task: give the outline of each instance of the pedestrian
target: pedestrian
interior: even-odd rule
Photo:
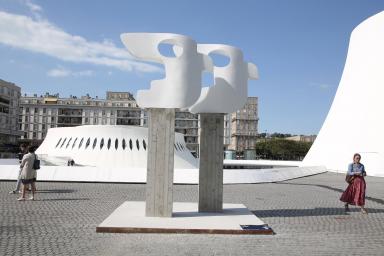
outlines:
[[[360,154],[356,153],[353,157],[353,163],[349,164],[347,173],[346,180],[349,184],[345,191],[342,194],[340,200],[345,203],[345,211],[348,212],[349,210],[349,204],[359,206],[362,213],[367,214],[367,210],[364,208],[365,204],[365,199],[366,183],[364,178],[366,175],[366,173],[364,165],[360,163],[361,158]]]
[[[27,146],[25,144],[21,144],[20,147],[20,152],[18,154],[19,164],[21,164],[22,160],[24,155],[28,153]],[[17,181],[15,189],[9,192],[10,194],[14,194],[19,192],[21,183],[21,178],[20,178],[22,170],[23,169],[19,168],[19,172],[18,174]]]
[[[36,189],[35,185],[36,179],[36,170],[32,167],[34,167],[34,162],[37,158],[34,152],[35,152],[36,148],[35,146],[31,146],[28,150],[29,153],[25,155],[24,156],[21,163],[20,167],[22,170],[21,175],[21,179],[23,186],[22,190],[22,194],[20,198],[17,200],[21,201],[25,200],[25,196],[27,187],[30,183],[32,190],[32,194],[29,199],[34,201],[34,197]]]

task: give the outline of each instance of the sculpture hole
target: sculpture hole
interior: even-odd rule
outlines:
[[[163,56],[166,57],[173,57],[173,58],[181,56],[183,51],[183,48],[177,45],[172,44],[168,43],[160,43],[158,46],[159,53]]]
[[[209,87],[214,85],[215,83],[214,78],[214,74],[210,72],[203,72],[202,75],[202,83],[203,87]]]
[[[223,67],[227,66],[230,62],[230,58],[227,56],[222,54],[214,53],[210,53],[209,56],[212,60],[215,67]]]

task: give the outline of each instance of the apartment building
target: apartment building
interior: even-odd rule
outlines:
[[[18,128],[19,105],[20,93],[20,87],[14,84],[0,79],[0,157],[11,157],[10,146],[17,144],[17,141],[21,134]]]
[[[106,91],[106,99],[93,98],[88,95],[77,98],[75,95],[68,98],[60,98],[58,94],[52,95],[48,93],[44,95],[23,96],[21,99],[20,107],[19,129],[23,132],[22,139],[28,141],[42,141],[45,137],[49,128],[56,127],[66,127],[84,125],[128,125],[147,126],[147,114],[145,110],[139,108],[132,94],[128,92],[114,92]],[[176,111],[175,118],[175,131],[185,134],[185,141],[187,146],[196,157],[199,151],[198,134],[198,115],[192,114],[186,111]]]
[[[22,139],[29,140],[35,140],[40,141],[44,139],[49,128],[58,127],[66,127],[82,125],[142,125],[141,110],[137,105],[135,100],[130,92],[107,92],[106,99],[93,98],[88,95],[77,98],[75,95],[68,98],[60,98],[58,94],[52,95],[47,93],[44,95],[25,96],[21,97],[20,108],[19,129],[23,132]]]
[[[224,141],[227,150],[233,150],[241,153],[247,150],[256,148],[256,140],[258,132],[258,97],[248,97],[247,101],[243,108],[237,111],[232,113],[225,116],[224,123],[224,132],[225,130]]]

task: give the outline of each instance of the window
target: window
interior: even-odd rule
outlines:
[[[122,141],[122,147],[124,151],[126,147],[126,142],[124,138]]]
[[[118,139],[115,139],[115,148],[117,151],[118,147]]]
[[[100,144],[100,150],[103,148],[104,144],[104,138],[102,138]]]
[[[95,138],[93,144],[92,148],[94,149],[96,146],[97,142],[97,138]]]
[[[65,138],[60,147],[61,149],[65,143],[67,139],[68,138]]]
[[[142,143],[143,141],[143,147],[145,151],[146,149],[146,143],[144,139],[143,139]]]
[[[85,146],[85,149],[87,149],[90,144],[90,138],[88,138]]]
[[[43,112],[45,115],[46,111],[46,108],[43,108]]]
[[[79,144],[79,147],[78,148],[80,149],[83,143],[84,138],[82,138]]]
[[[56,149],[60,143],[62,139],[63,138],[60,138],[55,147]]]
[[[132,144],[132,140],[130,138],[129,142],[129,146],[132,151],[133,145]]]
[[[141,149],[140,148],[138,139],[137,138],[136,143],[137,150]]]
[[[76,137],[73,143],[72,148],[72,150],[75,146],[77,141],[77,139]]]
[[[72,137],[71,137],[68,142],[66,146],[67,149],[72,139]]]
[[[111,143],[111,139],[110,138],[108,139],[107,148],[110,149]]]

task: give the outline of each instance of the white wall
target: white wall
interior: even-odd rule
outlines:
[[[365,165],[368,175],[379,176],[384,176],[384,60],[384,11],[367,19],[354,29],[351,36],[346,62],[341,80],[331,108],[318,136],[303,162],[304,165],[325,165],[328,169],[338,171],[346,171],[354,153],[359,153],[363,156],[361,162]]]

